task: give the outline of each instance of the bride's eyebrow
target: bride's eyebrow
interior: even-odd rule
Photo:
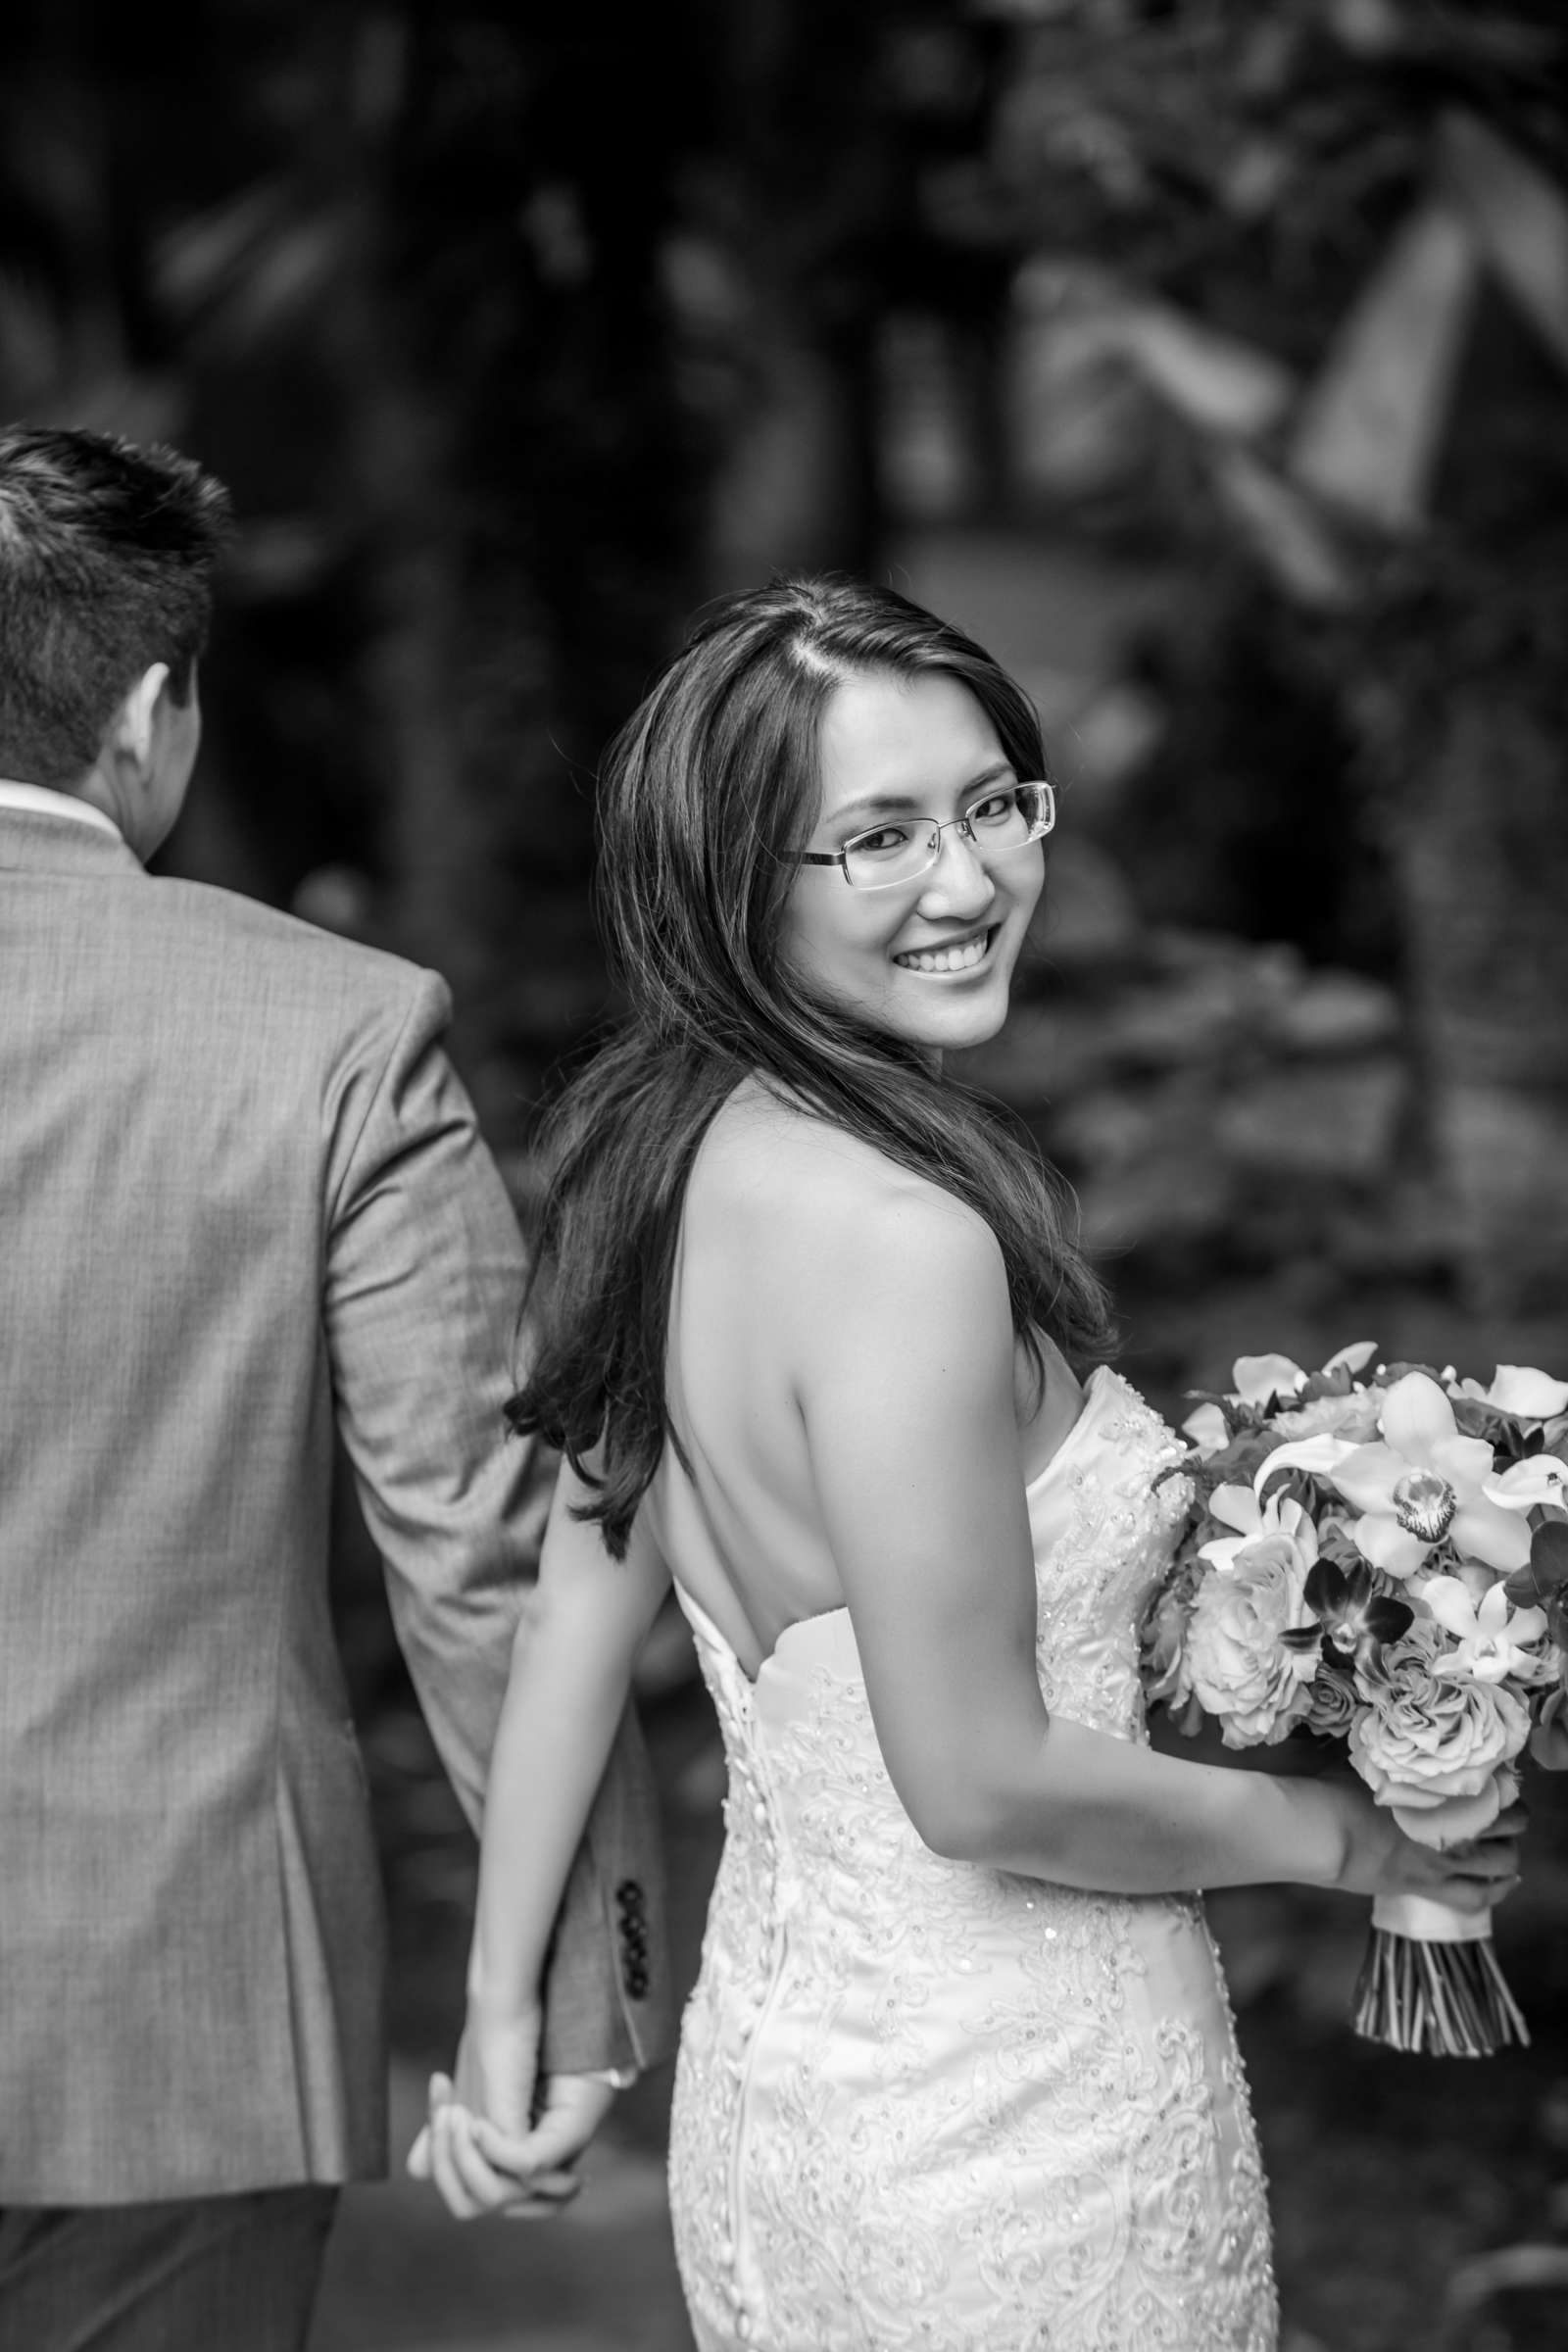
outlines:
[[[836,823],[847,817],[860,813],[877,814],[920,811],[921,803],[918,797],[906,793],[860,796],[832,812],[832,821]]]
[[[902,792],[873,794],[860,796],[832,811],[830,821],[835,824],[856,813],[925,813],[927,800],[931,797]],[[966,799],[970,794],[999,779],[1012,774],[1012,763],[1004,758],[992,762],[960,786],[956,797]]]

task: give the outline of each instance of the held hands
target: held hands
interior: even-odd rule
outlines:
[[[432,2180],[450,2211],[461,2220],[496,2212],[514,2219],[538,2219],[557,2211],[576,2194],[580,2183],[572,2168],[602,2123],[614,2097],[612,2086],[596,2077],[565,2074],[536,2079],[540,2019],[537,2009],[489,2017],[471,2005],[453,2079],[438,2074],[431,2078],[428,2120],[410,2152],[407,2168],[415,2178]]]

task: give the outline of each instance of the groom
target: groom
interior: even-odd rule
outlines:
[[[385,2170],[384,1923],[363,1774],[327,1612],[327,1522],[334,1419],[386,1570],[396,1626],[444,1761],[472,1818],[549,1499],[527,1447],[502,1434],[523,1263],[511,1208],[440,1044],[449,999],[435,976],[223,893],[142,870],[179,813],[201,734],[196,682],[227,496],[187,459],[83,432],[0,430],[0,2343],[29,2352],[282,2352],[303,2342],[338,2184]],[[666,2034],[650,1789],[634,1732],[624,1726],[558,1926],[543,2060],[564,2091],[563,2159],[610,2102],[596,2076],[657,2057]]]

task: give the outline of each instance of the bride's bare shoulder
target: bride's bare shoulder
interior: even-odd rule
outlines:
[[[785,1099],[755,1079],[744,1080],[722,1106],[705,1139],[692,1173],[691,1205],[701,1215],[716,1212],[742,1226],[757,1218],[781,1245],[836,1242],[862,1251],[878,1227],[893,1219],[906,1238],[912,1230],[938,1251],[1001,1253],[985,1220],[941,1186],[895,1161],[876,1145]]]

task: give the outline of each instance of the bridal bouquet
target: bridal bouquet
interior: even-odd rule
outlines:
[[[1482,1835],[1517,1794],[1516,1767],[1527,1747],[1557,1763],[1568,1740],[1568,1385],[1526,1367],[1498,1366],[1490,1387],[1418,1365],[1376,1366],[1372,1343],[1347,1348],[1312,1374],[1278,1354],[1238,1359],[1231,1393],[1205,1396],[1184,1426],[1193,1449],[1179,1470],[1193,1480],[1194,1505],[1170,1573],[1145,1615],[1143,1649],[1146,1688],[1190,1735],[1206,1714],[1232,1748],[1278,1742],[1300,1731],[1345,1743],[1349,1763],[1408,1836],[1439,1848]],[[1492,1951],[1489,1921],[1417,1896],[1378,1897],[1353,2015],[1357,2032],[1400,2049],[1474,2056],[1530,2036]]]

